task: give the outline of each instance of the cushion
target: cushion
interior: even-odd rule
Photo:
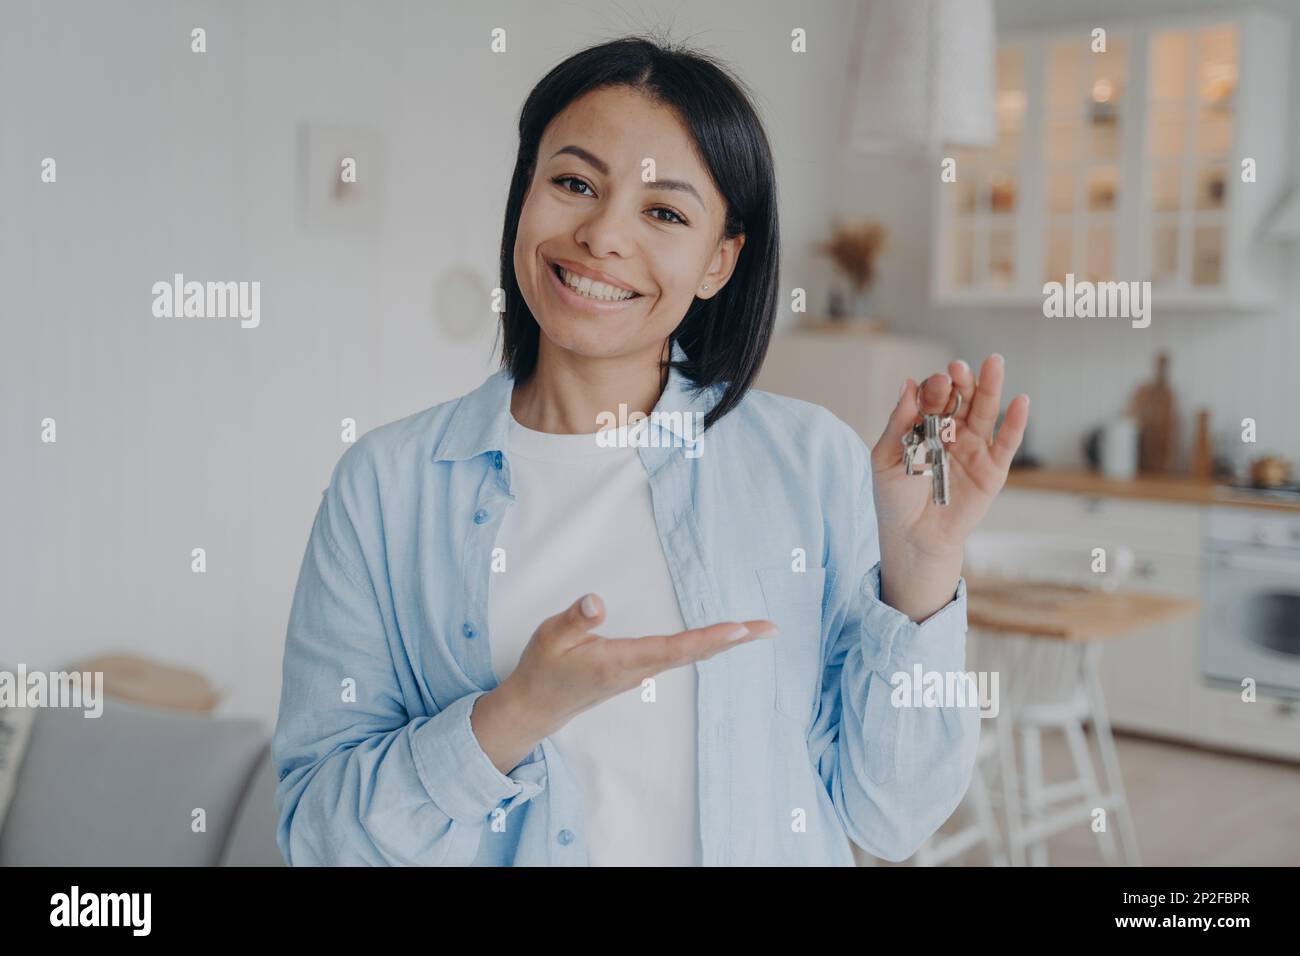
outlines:
[[[47,708],[37,710],[17,784],[0,835],[0,866],[215,865],[220,859],[245,790],[270,735],[258,721],[153,709],[105,696],[103,715],[86,719],[81,709]],[[191,822],[194,808],[206,810],[206,832],[193,832]]]

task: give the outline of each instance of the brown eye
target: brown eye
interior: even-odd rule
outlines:
[[[567,191],[579,195],[584,195],[561,185],[566,182],[572,182],[591,189],[585,182],[573,176],[567,175],[552,178],[552,183],[559,185]]]
[[[659,220],[673,223],[679,223],[685,225],[690,225],[682,216],[675,211],[666,207],[654,207],[650,212],[663,212],[675,218],[672,220]]]

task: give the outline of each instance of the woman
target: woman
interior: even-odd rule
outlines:
[[[822,407],[749,389],[767,348],[777,302],[778,225],[772,159],[762,126],[740,85],[707,57],[631,38],[583,50],[548,73],[525,102],[502,242],[503,368],[474,392],[369,432],[340,458],[316,516],[291,611],[274,756],[278,768],[279,846],[290,864],[853,864],[849,840],[885,859],[905,859],[954,811],[969,783],[980,729],[975,707],[896,708],[889,697],[894,672],[964,670],[963,542],[1002,486],[1028,417],[1028,397],[1013,400],[995,440],[1003,371],[999,356],[984,362],[978,380],[962,361],[922,382],[902,381],[897,406],[874,450]],[[930,480],[904,474],[901,439],[922,414],[956,407],[949,505],[932,504]]]

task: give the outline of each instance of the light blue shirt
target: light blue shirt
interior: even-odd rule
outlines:
[[[898,707],[890,700],[892,674],[965,671],[966,591],[963,577],[950,603],[919,625],[881,601],[878,535],[868,448],[851,428],[820,406],[756,390],[700,437],[681,425],[716,402],[721,385],[693,397],[689,381],[673,369],[639,452],[651,485],[655,522],[686,626],[762,618],[775,621],[780,634],[732,648],[698,664],[698,717],[697,764],[701,861],[705,865],[854,865],[849,840],[882,860],[906,859],[949,817],[968,789],[980,734],[978,706]],[[584,795],[549,737],[507,775],[497,769],[476,741],[469,716],[478,697],[495,686],[486,625],[494,541],[504,513],[515,503],[506,443],[513,380],[501,370],[470,393],[370,431],[342,455],[324,492],[305,551],[288,625],[279,716],[272,746],[277,773],[278,845],[290,865],[586,865]],[[579,597],[557,594],[557,607]]]

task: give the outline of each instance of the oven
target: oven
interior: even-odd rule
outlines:
[[[1209,509],[1204,555],[1205,612],[1202,616],[1199,654],[1202,673],[1212,681],[1230,683],[1240,689],[1243,678],[1254,678],[1258,694],[1300,699],[1300,513],[1259,509],[1218,507]]]

